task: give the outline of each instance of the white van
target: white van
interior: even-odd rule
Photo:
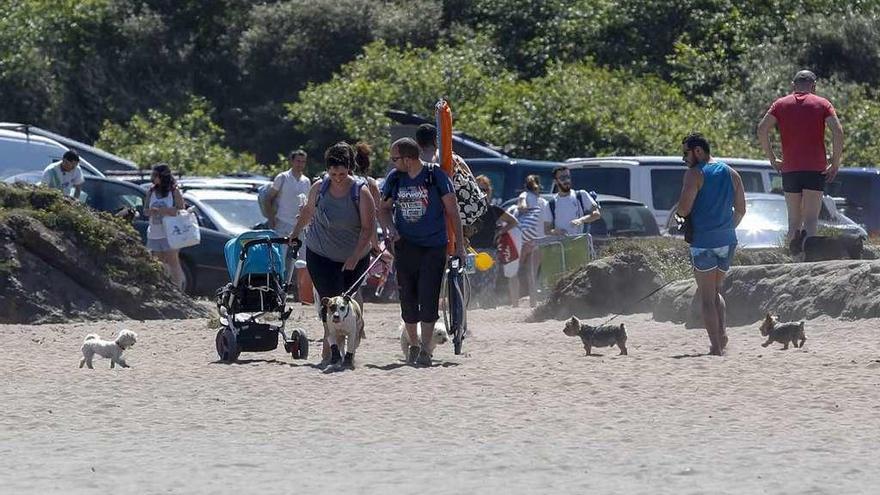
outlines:
[[[51,139],[44,137],[12,130],[0,129],[0,180],[12,178],[19,176],[26,182],[34,182],[32,179],[35,174],[39,174],[39,181],[42,177],[43,169],[50,164],[60,160],[68,148]],[[80,164],[84,175],[89,175],[103,177],[103,174],[81,157]]]
[[[566,160],[565,165],[571,169],[572,183],[575,188],[593,191],[602,194],[622,196],[644,203],[650,210],[660,226],[665,226],[672,209],[678,201],[686,168],[681,156],[634,156],[632,157],[610,157],[578,158]],[[773,170],[768,161],[736,158],[716,158],[738,171],[741,175],[746,192],[764,193],[772,191],[779,180],[777,173]]]

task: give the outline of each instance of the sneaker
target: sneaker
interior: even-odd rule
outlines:
[[[415,361],[415,365],[422,367],[432,367],[432,355],[427,353],[425,350],[421,350],[418,355]]]
[[[414,364],[416,363],[420,348],[417,346],[410,346],[409,349],[406,361],[407,364]]]

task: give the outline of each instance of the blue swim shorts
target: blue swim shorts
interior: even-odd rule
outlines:
[[[692,264],[695,270],[700,272],[709,271],[716,269],[723,272],[727,272],[730,268],[732,259],[736,248],[736,244],[715,248],[698,248],[692,247],[690,248]]]

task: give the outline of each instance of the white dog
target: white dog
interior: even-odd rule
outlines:
[[[354,369],[354,356],[361,339],[365,337],[363,316],[359,304],[348,295],[329,298],[325,297],[321,300],[321,310],[325,333],[325,343],[329,346],[330,352],[327,371],[335,371],[345,368]]]
[[[442,321],[437,321],[435,324],[432,336],[432,352],[436,346],[444,344],[449,341],[450,337],[445,325]],[[399,323],[400,335],[400,342],[402,351],[405,359],[408,359],[409,351],[410,346],[419,346],[420,342],[411,343],[403,322]]]
[[[136,343],[137,335],[133,332],[129,330],[123,329],[114,341],[103,340],[96,334],[88,334],[85,338],[81,350],[83,355],[79,367],[82,368],[85,364],[89,369],[93,369],[92,361],[95,354],[99,355],[110,360],[110,368],[114,368],[116,363],[125,368],[131,367],[125,361],[122,355],[125,350],[130,348]]]

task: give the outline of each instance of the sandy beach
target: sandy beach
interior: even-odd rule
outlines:
[[[651,321],[646,314],[619,317],[628,327],[630,356],[617,356],[616,349],[597,349],[603,356],[585,357],[579,340],[562,335],[562,322],[524,323],[528,309],[471,310],[472,335],[462,356],[454,356],[450,344],[436,351],[437,366],[420,370],[403,365],[397,338],[397,306],[366,305],[367,337],[358,353],[357,370],[326,375],[314,367],[321,353],[315,340],[309,362],[294,361],[282,351],[242,354],[240,364],[218,364],[213,331],[204,320],[128,322],[2,327],[4,358],[0,364],[0,492],[12,494],[81,493],[326,493],[332,491],[351,493],[726,493],[874,493],[880,481],[880,321],[810,320],[804,349],[781,351],[778,343],[763,349],[757,325],[733,328],[727,357],[704,356],[708,346],[704,331]],[[138,344],[127,354],[131,369],[108,369],[109,362],[96,357],[96,370],[78,369],[82,338],[93,331],[104,337],[125,326],[139,333]],[[293,324],[307,327],[314,340],[319,324],[298,308]]]

